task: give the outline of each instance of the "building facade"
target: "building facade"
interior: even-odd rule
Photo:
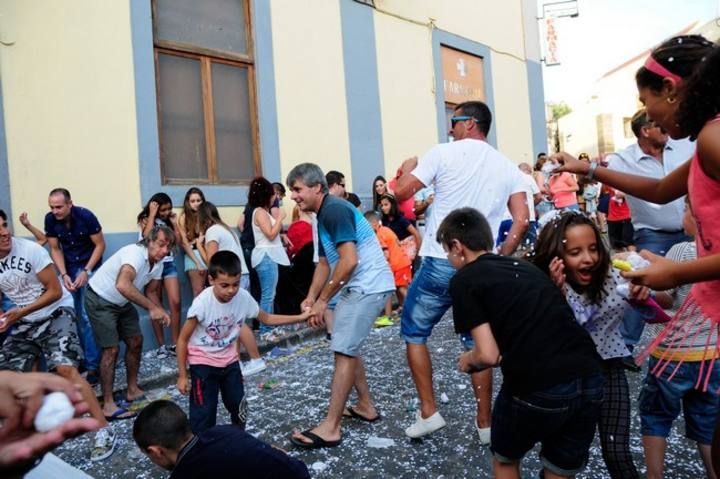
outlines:
[[[380,173],[390,177],[405,158],[425,152],[431,145],[447,139],[447,114],[458,101],[483,98],[495,113],[490,141],[514,161],[530,161],[545,148],[545,117],[535,1],[529,0],[494,1],[378,0],[251,0],[194,2],[190,0],[77,0],[72,2],[4,0],[0,6],[0,206],[12,215],[15,232],[24,233],[16,217],[24,210],[38,226],[47,211],[47,192],[60,185],[71,190],[75,203],[94,210],[103,226],[109,253],[137,238],[136,214],[153,193],[165,190],[179,207],[189,186],[200,186],[229,224],[235,224],[245,202],[249,179],[258,174],[279,182],[295,164],[308,161],[346,173],[348,190],[369,198],[373,178]]]

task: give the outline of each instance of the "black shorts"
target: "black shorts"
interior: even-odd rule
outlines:
[[[568,476],[575,475],[583,470],[587,462],[589,449],[592,443],[603,397],[603,387],[604,379],[600,373],[590,375],[528,394],[514,395],[503,386],[500,391],[493,406],[491,437],[491,450],[498,461],[502,463],[510,463],[520,461],[537,443],[541,443],[540,458],[544,467],[559,475]]]
[[[631,220],[627,219],[628,220],[614,221],[608,221],[608,234],[610,239],[611,245],[613,249],[620,249],[625,248],[634,244],[634,229]]]

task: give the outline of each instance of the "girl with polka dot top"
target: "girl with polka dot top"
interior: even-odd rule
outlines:
[[[604,461],[612,478],[639,478],[629,447],[630,431],[630,398],[628,384],[621,358],[631,355],[621,336],[620,329],[627,303],[616,289],[623,281],[617,270],[612,268],[610,254],[603,242],[599,231],[594,221],[579,212],[568,211],[559,214],[542,228],[537,242],[533,262],[551,277],[555,284],[563,290],[577,320],[591,336],[602,359],[605,379],[604,397],[598,424]],[[631,286],[631,297],[642,300],[647,298],[650,290],[641,286]]]

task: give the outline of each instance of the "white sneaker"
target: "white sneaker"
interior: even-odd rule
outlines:
[[[169,354],[164,344],[155,351],[155,357],[158,359],[163,359],[168,358]]]
[[[243,376],[250,376],[258,373],[266,369],[267,365],[265,361],[261,358],[253,359],[242,365],[241,369],[242,369]]]
[[[442,417],[439,412],[434,413],[433,415],[427,418],[423,419],[420,410],[418,410],[416,416],[416,422],[405,430],[406,435],[411,438],[418,438],[432,433],[446,426],[446,422]]]
[[[477,422],[475,422],[475,427],[477,431],[480,442],[483,445],[489,445],[491,441],[491,429],[490,427],[484,428],[480,428],[477,424]]]
[[[92,451],[91,452],[91,461],[100,461],[108,457],[113,454],[116,442],[116,436],[110,425],[97,431],[95,435],[95,439]]]

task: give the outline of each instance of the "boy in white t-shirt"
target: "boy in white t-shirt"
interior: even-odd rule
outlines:
[[[309,316],[307,311],[299,315],[275,315],[261,311],[252,296],[240,287],[242,268],[238,255],[231,251],[218,251],[209,260],[208,275],[211,286],[207,288],[195,298],[188,312],[188,318],[181,330],[177,345],[178,378],[177,387],[182,394],[190,394],[189,418],[193,432],[197,434],[215,425],[219,391],[221,391],[223,402],[231,416],[231,422],[244,428],[246,419],[243,380],[239,364],[237,340],[246,319],[257,317],[262,323],[270,325],[290,324],[306,320]],[[189,363],[189,379],[185,363]]]

